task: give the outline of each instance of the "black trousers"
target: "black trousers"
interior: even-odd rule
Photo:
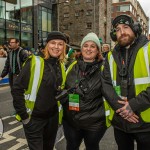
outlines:
[[[91,131],[82,129],[78,129],[74,128],[67,123],[67,122],[63,120],[64,134],[67,142],[67,146],[66,150],[79,150],[79,147],[83,139],[84,139],[85,147],[86,145],[86,150],[99,150],[99,143],[104,134],[106,130],[106,127],[102,128],[102,130],[96,131]]]
[[[116,142],[118,146],[118,150],[134,150],[134,141],[136,141],[137,145],[137,150],[150,150],[150,132],[133,133],[126,133],[120,130],[114,128],[114,134]]]
[[[49,118],[50,119],[42,120],[36,120],[32,118],[31,119],[29,123],[25,125],[23,125],[25,133],[25,134],[28,144],[30,150],[53,150],[54,145],[57,132],[58,126],[58,114],[54,116]]]

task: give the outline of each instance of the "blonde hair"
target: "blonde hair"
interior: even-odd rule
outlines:
[[[58,60],[59,58],[59,61],[63,63],[66,62],[66,44],[64,41],[64,48],[63,53],[59,56]],[[47,59],[51,57],[48,51],[48,43],[50,42],[48,42],[43,50],[44,58],[45,59]]]
[[[3,57],[7,57],[7,53],[4,49],[3,46],[0,45],[0,58],[2,56]]]
[[[103,50],[106,45],[108,49],[109,52],[110,50],[110,45],[108,44],[103,44],[102,47],[102,52],[105,52]]]

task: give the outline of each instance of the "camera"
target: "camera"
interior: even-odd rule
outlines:
[[[61,93],[59,95],[55,96],[56,101],[57,100],[61,100],[61,99],[66,97],[67,96],[69,91],[68,90],[65,90],[61,91]]]

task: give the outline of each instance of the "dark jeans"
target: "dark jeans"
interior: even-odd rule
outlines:
[[[67,122],[63,120],[64,134],[67,141],[67,146],[66,150],[79,150],[79,147],[83,139],[84,139],[85,147],[86,145],[86,150],[99,150],[99,143],[104,134],[106,130],[106,128],[105,127],[98,131],[91,131],[82,129],[78,129],[74,128],[67,123]]]
[[[58,126],[58,114],[54,116],[49,118],[50,119],[42,120],[36,120],[32,118],[31,119],[29,123],[25,125],[23,125],[26,137],[28,144],[30,150],[53,150],[54,145],[57,132]]]
[[[114,129],[114,133],[116,142],[118,146],[118,150],[134,150],[134,141],[136,141],[137,145],[137,150],[150,150],[150,132],[133,133],[126,133],[120,130],[116,129]]]

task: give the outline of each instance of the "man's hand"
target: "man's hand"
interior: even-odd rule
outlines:
[[[125,105],[123,107],[118,109],[117,111],[116,109],[116,113],[119,113],[119,115],[130,122],[135,123],[140,122],[138,120],[139,118],[132,110],[128,102],[129,101],[118,101],[118,103]]]
[[[0,77],[0,81],[4,78]]]

